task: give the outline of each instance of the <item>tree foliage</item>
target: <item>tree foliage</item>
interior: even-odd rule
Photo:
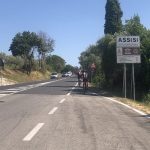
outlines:
[[[42,32],[42,31],[37,34],[33,32],[25,31],[22,33],[17,33],[13,39],[11,44],[10,47],[9,51],[11,51],[13,56],[18,56],[25,60],[24,61],[23,69],[27,71],[28,74],[30,74],[31,70],[35,68],[39,68],[43,71],[46,71],[46,65],[45,60],[48,55],[54,50],[54,40],[47,35],[46,33]],[[37,57],[39,60],[39,67],[37,67]]]
[[[145,27],[141,24],[140,19],[141,18],[137,15],[134,15],[134,17],[130,19],[125,21],[124,29],[127,34],[127,35],[138,36],[140,35],[140,37],[146,34],[146,28],[143,28]]]
[[[44,71],[46,70],[45,64],[45,61],[46,57],[54,51],[54,40],[45,33],[46,32],[40,31],[38,34],[38,36],[41,41],[41,43],[38,48],[38,54],[39,62],[39,66],[43,72]]]
[[[51,66],[53,71],[60,72],[64,69],[65,65],[65,60],[59,56],[57,55],[51,55],[53,56],[48,56],[46,59],[46,64],[50,66]]]
[[[107,34],[113,34],[117,32],[121,32],[122,30],[122,23],[121,18],[123,15],[123,13],[120,7],[120,4],[118,0],[107,0],[105,8],[106,11],[105,18],[104,33]]]
[[[89,47],[86,51],[82,52],[80,57],[79,58],[79,59],[81,66],[86,66],[86,64],[90,64],[91,57],[92,55],[97,56],[94,58],[96,63],[96,57],[100,60],[98,64],[99,66],[99,70],[100,74],[96,74],[96,78],[99,78],[103,80],[105,84],[102,84],[113,89],[117,88],[118,86],[121,90],[122,88],[123,74],[123,65],[121,64],[117,64],[116,61],[116,37],[119,35],[124,35],[129,36],[136,35],[140,36],[141,46],[141,64],[135,64],[135,74],[136,88],[141,91],[141,95],[144,92],[148,92],[150,89],[150,30],[148,30],[141,24],[139,16],[134,16],[134,17],[125,22],[124,29],[121,33],[116,33],[113,35],[106,35],[100,39],[99,39],[95,45]],[[127,77],[128,85],[127,85],[130,89],[131,71],[131,66],[129,63],[127,66]]]
[[[75,68],[71,65],[67,64],[66,66],[65,64],[64,70],[63,68],[62,72],[67,72],[72,71],[70,72],[75,72]]]
[[[13,37],[12,44],[11,43],[10,47],[9,51],[11,51],[13,56],[21,56],[23,58],[27,58],[31,56],[33,52],[32,51],[32,47],[40,45],[39,44],[39,40],[36,34],[33,32],[30,33],[29,31],[25,31],[22,33],[17,33],[14,38]]]
[[[101,56],[98,48],[98,44],[94,44],[96,45],[91,45],[83,52],[81,54],[79,58],[79,62],[81,66],[81,68],[88,71],[90,81],[92,80],[96,82],[94,83],[99,83],[101,77],[102,80],[101,60]],[[94,63],[96,67],[96,70],[92,70],[91,67],[91,65]]]
[[[22,32],[24,33],[17,33],[15,37],[13,38],[12,43],[10,46],[9,52],[10,51],[11,51],[13,56],[19,56],[23,58],[24,60],[24,68],[27,72],[29,75],[32,69],[34,56],[34,47],[37,46],[41,45],[41,41],[36,34],[37,33],[26,31]]]
[[[127,20],[125,26],[125,30],[128,35],[135,35],[140,36],[141,46],[141,64],[135,66],[136,74],[136,83],[140,89],[141,88],[144,91],[148,91],[150,88],[150,30],[148,30],[142,25],[140,21],[140,17],[137,15],[134,16],[134,17],[129,20]]]
[[[22,68],[24,64],[24,60],[19,56],[6,55],[5,53],[0,53],[0,58],[3,59],[5,66],[6,67],[13,69],[21,69]]]

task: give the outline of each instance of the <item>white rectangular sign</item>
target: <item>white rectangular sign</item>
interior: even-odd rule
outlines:
[[[140,50],[140,40],[139,36],[121,36],[117,37],[117,46],[116,51],[117,59],[117,63],[141,63]]]
[[[135,56],[130,56],[132,55],[128,56],[121,56],[117,57],[117,63],[141,63],[141,57],[139,55]]]
[[[139,36],[118,36],[117,39],[117,47],[140,47],[140,40]]]

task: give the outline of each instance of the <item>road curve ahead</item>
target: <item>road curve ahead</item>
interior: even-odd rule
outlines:
[[[78,80],[74,77],[58,80],[48,81],[45,83],[41,83],[35,86],[25,85],[29,88],[21,87],[13,87],[12,92],[16,89],[25,89],[16,92],[13,94],[8,94],[0,98],[0,150],[150,150],[150,119],[143,116],[124,106],[113,102],[100,95],[89,90],[88,89],[84,95],[82,87],[75,86]],[[0,95],[7,91],[11,91],[10,89],[0,90]]]

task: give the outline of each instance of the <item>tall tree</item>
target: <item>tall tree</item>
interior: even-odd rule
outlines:
[[[123,15],[123,13],[121,9],[120,4],[118,0],[107,0],[105,8],[106,11],[105,18],[104,33],[107,34],[115,34],[113,33],[122,31],[122,23],[121,18]]]
[[[24,60],[24,69],[28,72],[26,73],[30,74],[33,64],[34,52],[34,48],[32,47],[37,46],[42,44],[39,43],[41,43],[38,37],[34,32],[25,31],[22,33],[17,33],[15,37],[14,37],[10,46],[9,52],[10,51],[11,51],[13,56],[21,56]]]
[[[41,40],[42,42],[40,46],[38,47],[39,59],[39,66],[44,72],[45,70],[45,60],[47,55],[54,51],[54,40],[45,33],[46,32],[40,31],[38,34],[38,36]]]

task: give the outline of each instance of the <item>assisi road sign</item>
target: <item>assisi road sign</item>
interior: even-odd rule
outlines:
[[[117,39],[117,47],[116,51],[117,59],[117,63],[141,63],[140,50],[140,40],[139,36],[118,36]]]

